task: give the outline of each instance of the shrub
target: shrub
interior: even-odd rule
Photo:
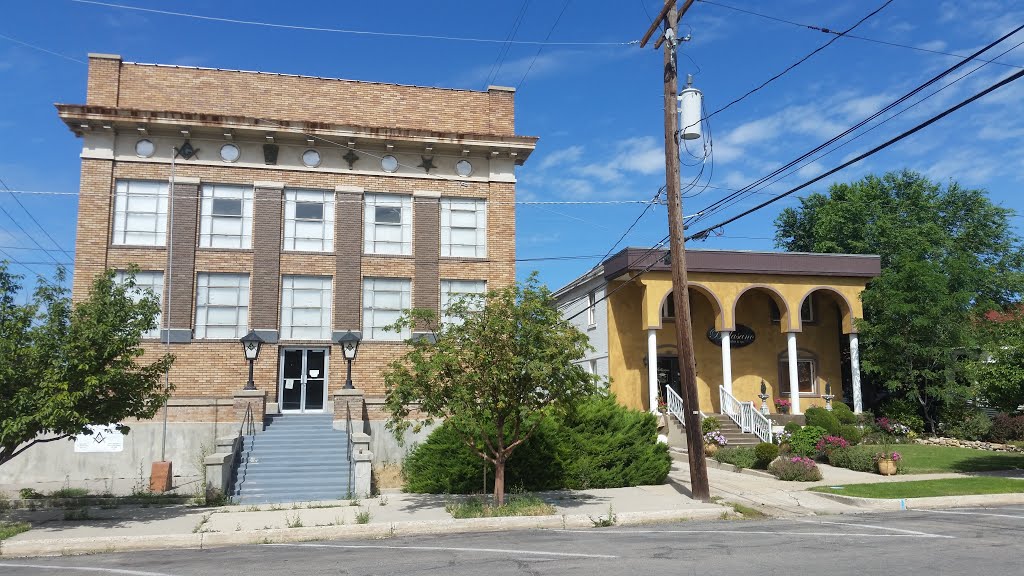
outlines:
[[[720,430],[721,424],[716,418],[710,417],[702,418],[701,427],[702,434],[706,434],[715,431]]]
[[[770,443],[759,443],[754,450],[755,458],[754,468],[762,469],[766,469],[770,463],[778,457],[779,453],[779,449],[777,445]]]
[[[889,419],[906,425],[913,431],[918,434],[924,432],[924,420],[921,414],[921,409],[918,403],[911,399],[907,398],[890,398],[881,408],[881,414]]]
[[[850,444],[847,440],[837,436],[827,435],[818,441],[815,447],[816,453],[827,457],[833,450],[844,448],[848,448]]]
[[[826,430],[822,428],[814,426],[806,426],[793,434],[790,443],[792,453],[798,456],[807,457],[813,456],[816,452],[816,446],[819,440],[827,434]]]
[[[863,431],[858,426],[851,424],[841,426],[840,432],[840,436],[846,440],[852,445],[859,445],[863,438]]]
[[[564,487],[574,489],[608,488],[643,485],[656,485],[664,482],[671,468],[672,461],[666,444],[657,442],[658,418],[648,412],[629,409],[617,403],[613,395],[593,397],[581,404],[573,413],[558,421],[554,429],[561,444],[560,456],[565,476]]]
[[[787,423],[784,427],[784,431],[790,433],[791,435],[800,430],[802,426],[796,422],[792,421]]]
[[[836,449],[828,454],[828,460],[831,465],[856,471],[867,472],[876,472],[875,458],[876,450],[867,446],[852,446],[850,447]]]
[[[825,429],[831,435],[837,436],[840,434],[841,424],[838,418],[831,412],[823,408],[817,407],[810,407],[805,412],[805,417],[807,426],[816,426]]]
[[[792,481],[817,481],[822,479],[822,475],[815,462],[809,458],[797,456],[787,458],[780,458],[772,462],[767,470],[781,480]]]
[[[1024,415],[1012,416],[1005,413],[1000,413],[993,419],[989,437],[992,441],[1000,443],[1007,443],[1013,441],[1024,440]]]
[[[548,490],[561,488],[584,489],[659,484],[666,478],[671,466],[667,445],[657,442],[657,418],[649,413],[627,409],[608,396],[589,399],[580,405],[574,413],[563,418],[547,417],[532,437],[515,451],[506,465],[506,486],[516,486],[528,491]],[[412,450],[403,464],[407,491],[433,493],[473,493],[493,490],[493,465],[486,465],[487,489],[483,486],[485,463],[468,447],[449,424],[438,426],[425,442]]]
[[[851,425],[857,423],[857,416],[848,405],[842,402],[834,402],[832,412],[842,425]]]
[[[993,427],[993,423],[985,413],[977,409],[956,412],[942,417],[941,433],[951,437],[964,440],[982,440],[988,437]]]
[[[754,468],[756,463],[755,449],[751,447],[729,447],[718,450],[713,458],[719,462],[731,464],[741,469],[746,468]]]

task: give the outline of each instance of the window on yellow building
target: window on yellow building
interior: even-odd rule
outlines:
[[[817,396],[817,358],[808,351],[798,350],[797,365],[798,388],[800,396]],[[788,395],[789,389],[789,370],[788,353],[784,350],[779,356],[779,384],[778,388],[784,395]]]
[[[805,299],[801,309],[801,322],[812,324],[816,322],[815,305],[815,299],[813,293]],[[775,301],[769,298],[770,306],[770,321],[774,323],[779,323],[781,316],[780,311]]]

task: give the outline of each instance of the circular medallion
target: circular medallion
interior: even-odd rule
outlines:
[[[148,158],[153,156],[155,152],[155,145],[149,139],[140,139],[135,146],[135,151],[138,157]]]
[[[302,161],[305,166],[310,167],[316,167],[320,165],[321,161],[321,155],[319,151],[314,149],[307,149],[302,155]]]
[[[465,177],[470,176],[473,172],[473,166],[470,161],[463,159],[457,162],[455,166],[456,173],[460,176]]]
[[[223,161],[228,162],[234,162],[238,160],[240,156],[240,149],[234,144],[224,144],[220,149],[220,156]]]
[[[391,173],[396,172],[399,166],[399,162],[394,156],[390,155],[385,155],[381,160],[381,166],[384,171]]]

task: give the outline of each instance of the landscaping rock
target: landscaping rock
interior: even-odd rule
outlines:
[[[1001,452],[1024,452],[1024,449],[1012,445],[981,441],[960,440],[955,438],[936,437],[930,438],[920,438],[915,441],[919,444],[925,444],[968,448],[988,451]]]

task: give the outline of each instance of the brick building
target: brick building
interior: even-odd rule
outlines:
[[[161,330],[147,335],[146,350],[173,352],[177,358],[169,377],[176,389],[169,405],[171,459],[180,470],[209,439],[239,424],[239,407],[250,402],[267,412],[330,413],[345,381],[346,361],[335,341],[349,330],[362,336],[351,377],[366,403],[358,406],[375,432],[383,398],[382,367],[403,351],[408,335],[383,331],[405,307],[439,308],[450,295],[504,286],[515,280],[515,167],[526,161],[537,139],[514,134],[514,89],[493,86],[486,91],[455,90],[256,72],[130,63],[117,56],[94,54],[90,56],[86,104],[57,104],[59,116],[83,143],[73,294],[82,299],[95,276],[104,270],[139,266],[138,280],[162,296]],[[132,470],[160,457],[146,444],[155,438],[142,423],[125,440],[136,443],[115,466]],[[255,366],[256,394],[240,394],[249,374],[238,339],[253,329],[266,341]],[[82,462],[54,475],[77,477],[96,467]]]

